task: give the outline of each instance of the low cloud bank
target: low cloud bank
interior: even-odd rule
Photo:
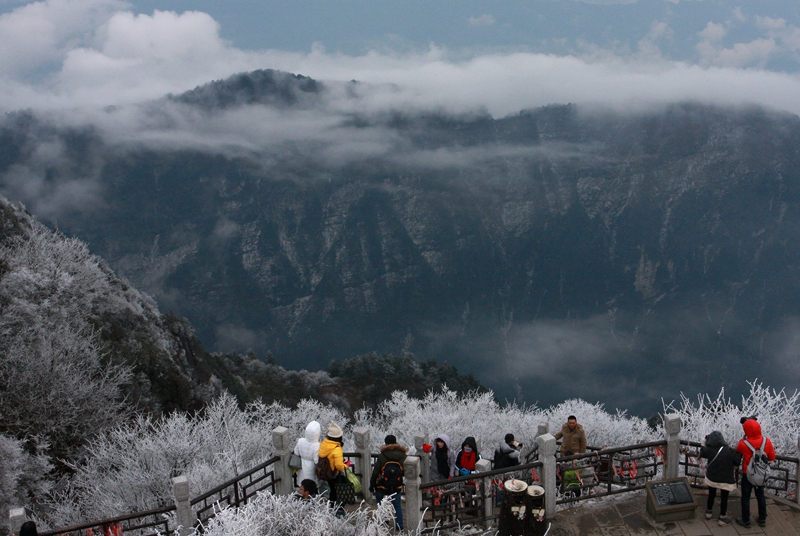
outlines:
[[[627,108],[688,99],[724,104],[750,102],[800,113],[800,77],[790,74],[732,67],[705,67],[650,57],[646,60],[598,52],[587,58],[530,53],[480,54],[464,59],[432,46],[426,51],[408,54],[368,53],[358,57],[326,52],[321,46],[305,54],[272,50],[240,50],[221,38],[219,25],[208,13],[155,11],[150,15],[134,15],[118,0],[49,0],[23,6],[0,16],[0,92],[3,109],[67,109],[129,104],[158,98],[167,93],[180,93],[208,81],[259,68],[274,68],[330,81],[356,80],[375,86],[358,101],[358,110],[396,108],[441,109],[459,112],[481,108],[497,116],[552,103],[595,102]]]

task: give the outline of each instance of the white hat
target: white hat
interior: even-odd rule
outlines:
[[[343,435],[342,429],[335,422],[331,421],[328,427],[327,436],[332,439],[341,439]]]

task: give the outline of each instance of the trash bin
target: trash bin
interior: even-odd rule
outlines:
[[[499,536],[525,536],[526,522],[530,510],[529,505],[530,499],[527,493],[528,485],[524,481],[513,479],[505,482],[503,488],[503,498],[500,515],[499,524]]]
[[[525,536],[544,536],[547,529],[545,503],[545,489],[537,485],[532,485],[527,487],[526,492],[528,503],[528,512],[525,527]]]

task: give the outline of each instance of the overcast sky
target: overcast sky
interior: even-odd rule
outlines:
[[[549,103],[598,101],[623,106],[688,98],[723,103],[750,101],[800,113],[800,3],[796,0],[513,0],[408,0],[388,2],[377,0],[307,0],[275,1],[233,0],[48,0],[40,2],[0,0],[0,110],[127,104],[185,90],[234,73],[259,68],[275,68],[327,80],[351,80],[390,85],[395,92],[387,98],[453,109],[481,107],[498,116]]]

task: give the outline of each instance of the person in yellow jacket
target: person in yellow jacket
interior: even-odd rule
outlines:
[[[331,504],[335,504],[337,501],[335,482],[343,475],[346,468],[344,461],[343,450],[343,431],[337,424],[331,421],[328,427],[327,434],[325,438],[320,445],[318,454],[320,459],[325,458],[327,459],[331,468],[336,474],[334,478],[327,481],[330,488],[330,492],[329,499]]]

